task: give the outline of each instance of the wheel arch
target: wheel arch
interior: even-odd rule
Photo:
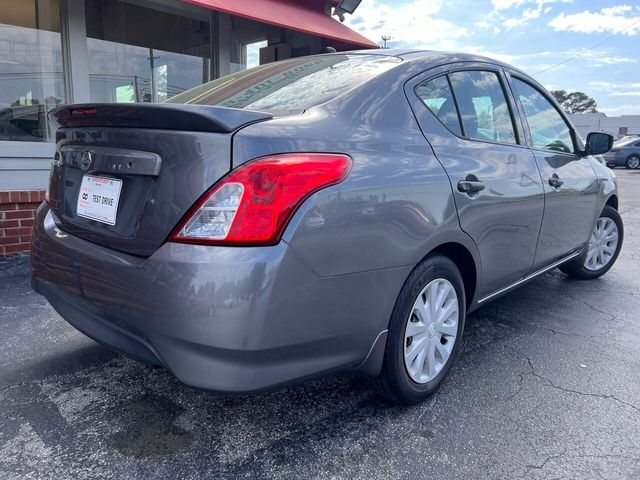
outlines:
[[[466,307],[468,310],[473,301],[479,279],[478,270],[474,257],[468,249],[463,244],[455,242],[448,242],[442,244],[431,250],[427,256],[435,254],[441,254],[447,257],[454,262],[462,277],[465,290]]]
[[[480,279],[480,271],[479,254],[473,241],[462,233],[462,238],[456,235],[451,237],[448,235],[439,242],[431,247],[415,264],[414,268],[407,274],[407,278],[425,259],[434,254],[439,254],[445,256],[455,263],[463,279],[467,312],[474,303],[474,298]],[[381,370],[386,349],[388,334],[388,323],[387,328],[378,335],[364,361],[354,369],[368,377],[376,377]]]
[[[615,194],[611,194],[608,198],[605,203],[605,206],[610,206],[616,210],[618,210],[619,202],[618,196]]]

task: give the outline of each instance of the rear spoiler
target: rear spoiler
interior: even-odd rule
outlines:
[[[77,127],[118,127],[228,133],[248,124],[271,119],[272,115],[268,113],[224,107],[186,104],[167,104],[129,103],[127,104],[84,104],[66,105],[53,109],[48,115],[49,120],[56,128]]]

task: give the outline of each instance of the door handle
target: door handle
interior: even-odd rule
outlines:
[[[476,193],[485,189],[485,185],[482,181],[476,180],[464,180],[458,182],[457,187],[460,192],[468,194]]]
[[[549,178],[548,182],[551,187],[555,188],[560,188],[564,183],[558,176],[557,174],[553,174],[551,178]]]

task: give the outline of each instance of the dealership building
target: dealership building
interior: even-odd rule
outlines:
[[[629,135],[640,136],[640,115],[626,115],[609,117],[604,113],[599,112],[597,113],[591,113],[573,114],[569,115],[580,135],[585,138],[588,133],[593,131],[607,133],[613,135],[617,140]]]
[[[46,113],[60,104],[92,102],[160,102],[197,85],[262,63],[325,52],[330,46],[338,51],[380,47],[339,21],[358,7],[359,0],[22,0],[0,0],[0,255],[25,251],[28,247],[34,210],[43,199],[50,161],[54,153],[54,133],[46,118]]]

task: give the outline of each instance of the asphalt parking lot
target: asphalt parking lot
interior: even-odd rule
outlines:
[[[604,278],[589,282],[572,281],[556,270],[469,315],[461,355],[441,389],[424,404],[409,408],[397,407],[373,395],[356,375],[342,374],[252,397],[223,397],[183,386],[162,370],[146,367],[97,345],[64,322],[41,297],[30,289],[28,257],[0,260],[0,479],[166,478],[171,479],[230,478],[313,478],[354,479],[401,478],[640,478],[640,171],[618,170],[626,241],[616,266]]]

